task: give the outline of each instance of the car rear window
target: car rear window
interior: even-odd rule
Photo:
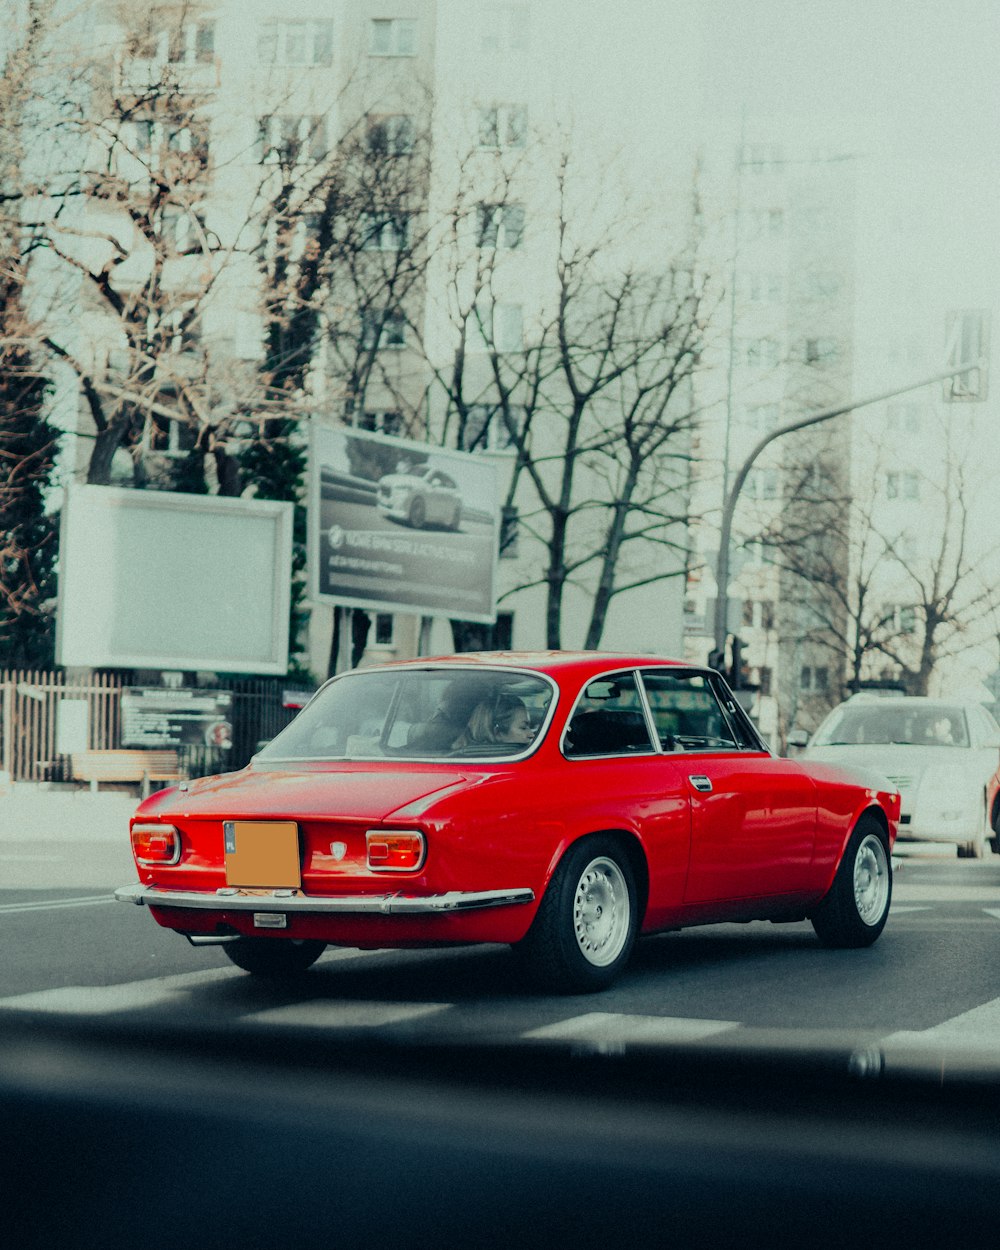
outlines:
[[[287,728],[258,753],[256,761],[368,758],[420,759],[442,757],[469,759],[499,758],[524,754],[537,744],[555,694],[551,681],[536,674],[501,670],[428,668],[399,670],[373,670],[347,674],[324,687]]]

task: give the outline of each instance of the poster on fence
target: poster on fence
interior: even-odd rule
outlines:
[[[130,748],[175,748],[194,745],[226,749],[232,746],[232,692],[213,690],[132,687],[123,690],[121,696],[121,745]]]
[[[500,506],[497,467],[482,456],[357,430],[317,425],[312,431],[309,554],[311,591],[315,600],[379,611],[403,611],[492,623],[496,618],[496,573]]]

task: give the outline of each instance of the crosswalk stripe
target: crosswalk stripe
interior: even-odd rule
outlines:
[[[949,901],[992,902],[1000,904],[1000,888],[987,886],[954,886],[896,882],[893,888],[893,897],[902,901]]]
[[[313,1001],[306,1003],[291,1004],[243,1016],[240,1021],[269,1026],[320,1028],[325,1030],[338,1029],[375,1028],[428,1017],[449,1010],[453,1004],[445,1003],[356,1002],[340,1001]]]
[[[996,1040],[1000,1033],[1000,998],[996,998],[924,1030],[900,1030],[882,1038],[879,1045],[885,1050],[894,1047],[915,1048],[946,1046],[950,1050],[962,1049],[987,1050],[994,1055],[996,1048]]]
[[[593,1012],[533,1029],[522,1034],[524,1038],[578,1041],[605,1045],[630,1043],[683,1042],[693,1041],[731,1029],[740,1027],[740,1022],[704,1019]]]
[[[115,901],[111,894],[104,894],[96,896],[84,896],[59,900],[43,900],[0,904],[0,914],[10,914],[26,911],[36,911],[55,910],[87,906],[109,904]]]

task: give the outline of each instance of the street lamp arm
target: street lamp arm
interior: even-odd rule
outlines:
[[[735,475],[724,502],[720,528],[720,541],[716,570],[716,585],[717,593],[714,618],[714,645],[716,652],[724,651],[728,631],[727,616],[731,533],[736,504],[753,464],[765,448],[778,438],[873,404],[961,375],[985,366],[985,360],[977,359],[904,386],[895,388],[861,399],[824,409],[779,427],[764,435],[754,446]]]

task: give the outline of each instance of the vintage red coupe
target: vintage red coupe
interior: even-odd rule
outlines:
[[[540,653],[480,653],[396,663],[345,673],[326,683],[290,725],[239,771],[194,781],[150,796],[136,811],[130,833],[139,881],[117,890],[117,898],[148,906],[155,920],[199,945],[218,943],[237,966],[264,977],[302,972],[329,944],[368,949],[479,943],[510,943],[537,985],[573,993],[604,988],[623,970],[638,936],[712,922],[810,920],[821,942],[834,947],[867,947],[886,924],[891,898],[891,853],[900,811],[900,797],[879,774],[776,757],[768,750],[719,673],[677,661],[609,653]]]

